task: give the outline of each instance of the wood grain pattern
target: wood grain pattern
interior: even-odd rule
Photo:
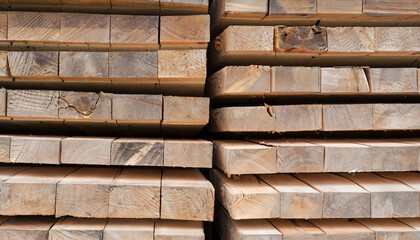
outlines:
[[[220,1],[224,6],[224,8],[225,12],[240,13],[248,13],[261,14],[265,15],[267,13],[268,9],[268,2],[264,1],[252,0],[222,0],[224,1]]]
[[[297,219],[304,218],[302,219],[315,218],[321,218],[322,214],[323,197],[321,193],[303,182],[297,179],[291,175],[283,174],[279,174],[275,175],[258,175],[261,179],[280,193],[280,218],[292,218]]]
[[[400,182],[393,180],[384,178],[372,173],[367,173],[349,174],[343,173],[341,175],[351,180],[370,192],[371,198],[371,218],[384,218],[407,217],[414,217],[419,215],[419,196],[416,190]]]
[[[168,167],[198,168],[211,168],[213,160],[213,146],[212,142],[207,141],[203,140],[196,140],[178,139],[180,140],[172,139],[166,139],[164,146],[164,159],[163,166]]]
[[[162,220],[157,222],[156,222],[155,226],[154,237],[155,240],[180,239],[187,240],[205,240],[205,234],[203,228],[203,224],[200,222],[184,221],[180,221]]]
[[[168,46],[169,47],[180,46],[186,48],[189,46],[194,46],[200,48],[206,48],[207,44],[210,40],[210,15],[193,15],[191,16],[162,16],[160,19],[160,43],[162,47]]]
[[[225,174],[216,169],[212,169],[209,177],[216,190],[217,194],[216,195],[217,199],[226,209],[231,217],[236,220],[248,219],[277,218],[280,216],[280,193],[264,182],[259,180],[255,176],[249,175],[243,175],[240,179],[236,180],[228,178]]]
[[[231,140],[222,140],[218,141],[214,141],[214,165],[228,175],[258,174],[271,173],[276,173],[277,167],[276,148],[257,144],[245,141]]]
[[[207,221],[213,221],[214,203],[214,189],[210,182],[196,169],[164,169],[162,178],[161,199],[161,218],[164,219],[184,220]]]
[[[2,88],[0,90],[0,116],[6,116],[7,102],[6,98],[7,94],[6,89]]]
[[[284,53],[297,52],[295,53],[312,52],[324,52],[331,49],[327,45],[327,29],[322,27],[315,26],[309,27],[286,27],[280,26],[275,28],[275,34],[274,39],[275,51]],[[328,40],[330,30],[328,28]]]
[[[50,51],[51,52],[41,51],[10,51],[12,52],[7,52],[8,64],[10,71],[11,76],[24,76],[22,77],[31,76],[39,76],[43,77],[50,76],[58,76],[58,52]]]
[[[3,215],[54,215],[55,213],[55,206],[56,186],[59,181],[74,170],[75,168],[42,167],[30,167],[28,169],[18,173],[10,178],[6,181],[1,183],[1,188],[0,193],[2,201],[0,205],[0,213]]]
[[[320,229],[308,221],[299,219],[286,220],[284,219],[269,219],[270,223],[278,230],[283,234],[283,239],[292,240],[322,240],[327,239],[327,235]]]
[[[10,163],[10,151],[11,141],[12,137],[10,136],[0,136],[0,162],[5,163]]]
[[[375,52],[375,38],[376,40],[375,28],[371,27],[334,27],[332,28],[328,28],[328,33],[327,37],[328,41],[328,52]]]
[[[96,14],[70,13],[61,13],[60,34],[60,42],[68,44],[71,43],[110,43],[110,15]]]
[[[271,68],[272,74],[272,88],[271,92],[285,92],[290,93],[297,92],[320,92],[319,67],[298,67],[280,66],[276,66]]]
[[[108,217],[109,195],[112,182],[114,178],[121,169],[116,168],[82,168],[70,174],[59,182],[57,185],[56,206],[56,217],[67,216],[81,217],[98,218],[104,218]]]
[[[38,137],[12,136],[11,140],[10,149],[10,163],[20,163],[43,164],[60,164],[60,159],[61,137]]]
[[[155,95],[133,94],[113,94],[112,114],[112,118],[120,120],[149,120],[160,121],[162,118],[162,95]]]
[[[15,217],[10,219],[6,222],[0,225],[0,239],[10,240],[14,239],[23,240],[23,239],[28,240],[43,240],[48,238],[49,229],[54,225],[55,219],[48,217],[37,217]]]
[[[6,52],[2,52],[1,54],[0,52],[0,75],[1,77],[5,77],[10,75],[10,72],[8,60],[8,54]],[[1,18],[1,14],[0,12],[0,16]]]
[[[157,51],[147,51],[142,52],[109,52],[109,77],[112,78],[150,78],[157,78],[158,72],[158,55]]]
[[[371,240],[375,240],[376,238],[374,232],[369,229],[358,222],[352,219],[324,219],[320,220],[311,220],[309,221],[315,225],[328,235],[329,238],[333,239],[352,240],[350,239]]]
[[[125,168],[114,180],[110,188],[108,218],[160,218],[160,201],[161,169],[143,169]]]
[[[108,52],[72,52],[60,51],[59,70],[59,75],[64,78],[69,77],[77,78],[90,77],[97,77],[104,78],[108,77]]]
[[[164,158],[164,141],[159,139],[138,139],[120,138],[112,141],[111,152],[111,165],[141,166],[162,166]]]
[[[27,169],[29,167],[19,166],[2,166],[4,167],[0,168],[0,183],[4,182],[5,181],[11,177],[22,171]]]
[[[420,121],[418,121],[420,113],[420,104],[373,104],[373,127],[375,130],[388,129],[404,130],[413,129],[420,129]]]
[[[7,15],[7,40],[16,41],[37,41],[58,42],[60,33],[60,21],[61,17],[60,13],[46,12],[20,12],[10,11]]]
[[[163,123],[200,123],[207,124],[209,120],[210,99],[202,97],[192,97],[170,96],[163,96]]]
[[[400,221],[417,230],[418,232],[420,229],[420,219],[418,218],[399,218],[398,221]]]
[[[376,51],[386,52],[391,51],[400,51],[404,52],[409,51],[420,51],[420,34],[419,27],[376,27]],[[419,5],[420,8],[420,2]]]
[[[399,1],[391,0],[363,0],[363,13],[374,15],[384,15],[407,14],[417,14],[419,7],[419,2],[414,0],[397,0]]]
[[[245,51],[268,52],[272,52],[273,50],[274,27],[268,26],[229,26],[222,34],[215,39],[216,43],[216,47],[223,48],[223,51],[227,53],[231,52],[240,51]],[[252,37],[250,37],[250,33],[252,33]]]
[[[1,12],[0,15],[0,40],[7,40],[8,30],[8,12]]]
[[[418,87],[416,79],[417,77],[417,68],[370,68],[370,77],[371,91],[374,93],[394,93],[413,92],[417,92],[417,87]]]
[[[206,78],[206,65],[207,67],[206,59],[206,50],[158,50],[158,78]]]
[[[334,67],[332,68],[328,67],[320,68],[320,74],[321,92],[326,93],[338,93],[342,92],[349,93],[370,93],[370,88],[367,77],[364,71],[361,67]]]
[[[345,0],[317,0],[317,13],[324,14],[331,14],[335,13],[340,14],[362,14],[363,8],[363,0],[349,0],[351,1]]]
[[[7,90],[7,116],[33,117],[37,117],[58,118],[58,103],[59,91],[35,90]]]
[[[75,164],[98,165],[111,165],[111,159],[110,155],[111,149],[111,144],[114,139],[112,138],[104,138],[82,137],[71,137],[62,139],[61,159],[61,163],[66,164]]]
[[[420,232],[405,224],[397,220],[393,219],[358,219],[356,220],[376,233],[376,239],[403,239],[412,240],[420,238]]]
[[[371,207],[370,197],[370,193],[351,181],[343,177],[329,173],[313,173],[311,174],[294,174],[297,178],[314,188],[323,194],[322,218],[369,218],[371,215],[370,211]]]
[[[150,220],[141,220],[129,219],[131,220],[123,219],[109,219],[104,229],[103,234],[103,240],[116,240],[125,239],[129,240],[140,239],[140,240],[144,239],[146,240],[153,239],[153,235],[155,230],[154,221]]]
[[[317,11],[317,1],[315,0],[297,0],[299,1],[293,0],[270,0],[269,5],[269,14],[315,14]]]
[[[347,105],[323,105],[323,130],[328,131],[365,130],[371,130],[373,127],[373,108],[372,104],[351,104]]]
[[[57,222],[49,231],[49,240],[79,239],[94,240],[102,239],[103,235],[103,230],[108,220],[102,219],[81,219],[66,217]]]
[[[283,132],[284,131],[309,131],[318,130],[322,128],[322,105],[284,105],[282,106],[275,106],[274,109],[276,121],[275,131]]]
[[[127,45],[131,44],[136,45],[143,45],[147,48],[158,48],[159,22],[159,17],[157,16],[124,15],[111,15],[111,20],[110,37],[111,47],[122,45]]]
[[[111,119],[112,94],[103,93],[85,92],[60,91],[59,102],[59,118],[86,119]]]

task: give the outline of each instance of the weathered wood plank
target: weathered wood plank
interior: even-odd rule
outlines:
[[[7,116],[32,117],[39,117],[54,118],[58,118],[58,105],[59,91],[35,90],[7,90]]]
[[[309,131],[320,130],[322,127],[322,105],[283,105],[281,106],[274,106],[275,117],[276,121],[275,131],[283,132],[284,131]]]
[[[6,163],[10,163],[10,156],[11,142],[12,136],[7,136],[3,135],[5,136],[0,136],[0,162]]]
[[[373,104],[343,104],[339,105],[323,105],[323,131],[334,131],[365,130],[369,130],[373,129]]]
[[[7,15],[7,40],[12,41],[33,41],[42,42],[43,45],[46,42],[53,42],[58,43],[60,34],[60,25],[61,13],[47,12],[20,12],[10,11]]]
[[[44,164],[60,164],[60,159],[61,137],[36,137],[32,136],[28,137],[24,136],[11,136],[10,153],[10,163],[21,163]]]
[[[162,48],[207,48],[207,45],[210,40],[210,15],[192,15],[190,16],[161,16],[160,21],[160,43]]]
[[[60,91],[59,102],[59,118],[84,119],[112,119],[111,107],[112,105],[112,94],[105,93],[83,92]]]
[[[258,175],[261,179],[280,193],[280,202],[278,203],[280,206],[280,218],[306,219],[311,218],[322,218],[323,198],[322,193],[313,188],[301,181],[291,175],[283,174],[278,174],[276,175]]]
[[[15,175],[27,169],[29,167],[19,166],[2,166],[2,168],[0,168],[0,183],[4,182],[5,181]]]
[[[316,93],[320,92],[320,88],[319,67],[297,67],[281,66],[276,67],[272,67],[272,87],[271,92],[282,92],[289,93],[312,92]]]
[[[8,30],[8,12],[1,12],[0,15],[0,40],[7,40]]]
[[[7,180],[1,183],[0,194],[2,200],[0,204],[0,214],[12,216],[19,215],[55,215],[56,186],[64,177],[76,169],[76,168],[43,167],[42,167],[31,167],[18,173]]]
[[[376,27],[376,46],[375,51],[387,52],[398,51],[404,52],[411,51],[420,51],[420,32],[418,27]],[[418,4],[420,8],[420,3],[418,3]]]
[[[136,239],[153,240],[153,235],[155,230],[154,221],[150,220],[120,219],[109,219],[107,223],[103,232],[103,240],[118,240],[123,239],[132,240]]]
[[[226,13],[229,15],[229,14],[241,16],[241,15],[248,16],[261,17],[265,16],[268,10],[268,2],[266,1],[250,0],[224,0],[220,1],[217,1],[217,4],[220,4]]]
[[[320,69],[320,76],[321,92],[324,93],[370,93],[370,88],[367,77],[364,71],[361,67],[324,67]]]
[[[279,26],[274,29],[275,34],[274,39],[275,51],[282,53],[290,53],[321,52],[325,52],[329,50],[327,43],[327,29],[322,27],[315,26],[309,27],[289,27]],[[328,28],[328,40],[330,30]]]
[[[220,35],[215,39],[216,43],[216,47],[220,50],[226,53],[245,50],[250,51],[254,51],[264,53],[269,53],[273,51],[274,27],[270,26],[230,26]],[[252,37],[250,37],[249,33],[252,33]]]
[[[370,68],[370,81],[371,89],[372,93],[394,93],[417,92],[418,87],[417,82],[417,68]]]
[[[419,7],[419,2],[415,0],[397,0],[399,1],[391,0],[363,0],[363,13],[374,15],[383,15],[406,14],[417,14]]]
[[[184,221],[161,220],[156,222],[155,226],[154,237],[155,240],[177,239],[190,240],[205,240],[205,235],[203,225],[204,224],[200,222]]]
[[[420,104],[408,104],[373,104],[373,129],[378,130],[399,130],[420,129],[420,123],[419,119],[420,115]]]
[[[207,124],[209,120],[209,111],[210,99],[202,97],[192,97],[170,96],[163,96],[163,124],[189,123],[203,124]]]
[[[320,220],[311,220],[309,221],[315,225],[328,235],[328,239],[336,239],[349,240],[353,239],[366,240],[375,240],[376,237],[373,231],[372,231],[355,220],[351,219],[324,219]]]
[[[106,219],[82,219],[67,217],[60,220],[50,229],[49,234],[49,240],[75,239],[98,240],[103,239],[103,229],[105,228],[107,221]]]
[[[127,94],[113,94],[112,114],[112,118],[119,120],[140,120],[161,121],[162,117],[162,95]]]
[[[213,146],[212,142],[202,140],[172,139],[166,139],[164,145],[164,154],[163,167],[172,167],[195,168],[211,168],[213,160]]]
[[[72,52],[60,51],[59,69],[59,73],[60,77],[65,78],[108,78],[108,52]]]
[[[214,165],[229,176],[232,175],[253,174],[276,173],[277,169],[276,148],[257,144],[245,141],[231,140],[222,140],[218,141],[214,141]]]
[[[157,51],[144,51],[140,52],[109,52],[109,76],[114,81],[118,79],[136,79],[140,78],[147,79],[154,79],[158,77],[158,55]]]
[[[44,240],[48,238],[49,231],[55,222],[55,219],[51,217],[38,217],[32,216],[34,217],[15,217],[11,218],[6,222],[0,225],[0,238],[7,240],[17,239],[34,240]]]
[[[417,231],[409,226],[405,225],[405,224],[393,219],[358,219],[356,220],[376,233],[376,239],[399,239],[414,240],[420,238],[420,231]]]
[[[164,141],[159,139],[140,139],[120,138],[112,141],[111,152],[111,165],[139,166],[162,166],[164,159]]]
[[[206,50],[158,50],[158,77],[164,79],[193,78],[206,78],[206,68],[207,64],[206,60]]]
[[[160,13],[165,15],[176,14],[200,14],[207,13],[208,11],[209,0],[160,0]]]
[[[420,231],[420,218],[399,218],[398,221],[400,221],[417,230],[418,231]]]
[[[283,239],[288,240],[327,240],[327,235],[323,231],[311,223],[305,220],[298,220],[294,219],[290,220],[280,219],[269,219],[270,223],[278,230],[283,234]]]
[[[161,177],[161,169],[143,169],[125,168],[114,180],[110,188],[108,218],[160,218],[160,199]]]
[[[349,0],[351,1],[345,0],[317,0],[317,13],[322,14],[335,14],[333,13],[340,14],[362,14],[363,8],[363,0]]]
[[[161,218],[164,219],[183,220],[206,221],[213,221],[214,207],[214,189],[212,185],[198,170],[194,169],[184,170],[186,169],[164,169],[162,178],[161,199]]]
[[[363,217],[369,218],[371,215],[370,193],[351,181],[343,177],[329,173],[314,173],[310,174],[294,174],[297,178],[314,188],[323,194],[322,218],[358,218],[356,217],[365,218]]]
[[[75,172],[71,173],[57,184],[56,207],[56,217],[67,216],[97,218],[108,218],[109,195],[111,186],[114,178],[120,170],[119,168],[81,168]]]
[[[111,145],[114,139],[112,138],[105,138],[83,137],[71,137],[62,139],[61,159],[61,163],[66,164],[72,164],[95,165],[111,165],[111,159],[110,155],[111,149]]]
[[[270,0],[269,3],[269,13],[270,15],[277,14],[315,14],[317,11],[317,1],[315,0],[297,0],[299,1],[293,0]]]
[[[384,218],[407,217],[414,217],[419,215],[419,193],[414,189],[400,182],[393,180],[384,178],[372,173],[365,173],[351,174],[343,173],[341,175],[349,179],[370,192],[371,198],[371,218]]]
[[[11,51],[7,53],[7,60],[11,75],[17,77],[37,77],[57,77],[59,73],[58,62],[58,52],[50,51],[51,52],[43,51]]]
[[[218,170],[214,169],[210,171],[210,180],[214,186],[217,192],[216,196],[218,201],[226,208],[232,218],[236,220],[248,219],[276,218],[280,217],[281,205],[280,207],[281,197],[280,193],[264,182],[251,175],[243,175],[240,179],[236,180],[228,178],[225,174]]]
[[[375,40],[376,40],[375,28],[371,27],[335,27],[333,28],[328,28],[328,33],[327,37],[328,43],[328,51],[331,52],[374,52],[376,44]]]

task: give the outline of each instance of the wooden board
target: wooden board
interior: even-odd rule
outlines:
[[[154,221],[150,220],[118,219],[109,219],[104,229],[103,234],[103,240],[118,240],[122,239],[133,240],[138,239],[143,240],[153,240],[153,237],[155,229],[155,225]]]
[[[43,164],[60,164],[61,137],[37,137],[15,136],[11,136],[10,153],[10,163],[20,163]]]
[[[5,40],[7,39],[8,31],[8,16],[8,12],[1,12],[0,15],[0,40]]]
[[[279,132],[294,131],[311,131],[320,130],[322,127],[322,120],[323,122],[322,113],[322,105],[285,105],[281,106],[275,106],[274,109],[276,122],[275,131]]]
[[[19,215],[55,215],[55,200],[57,183],[67,175],[76,170],[76,168],[41,167],[31,167],[11,177],[4,182],[1,183],[0,193],[2,201],[0,204],[0,214],[12,216]]]
[[[163,154],[163,167],[172,167],[195,168],[211,168],[213,161],[213,143],[209,141],[202,140],[196,139],[165,139]]]
[[[269,13],[270,15],[277,14],[309,14],[316,13],[317,11],[317,1],[315,0],[285,0],[287,1],[281,0],[270,0],[269,3]]]
[[[215,1],[213,5],[219,5],[216,7],[223,9],[223,12],[218,13],[220,14],[236,16],[251,16],[257,18],[261,18],[265,16],[268,10],[268,2],[266,1],[250,0],[221,0],[219,1]]]
[[[72,164],[95,165],[111,165],[111,158],[110,154],[111,150],[111,145],[114,139],[112,138],[105,138],[83,137],[71,137],[62,139],[61,159],[61,163],[66,164]]]
[[[323,105],[323,131],[330,131],[369,130],[373,129],[373,108],[372,104],[331,105]]]
[[[152,239],[159,240],[173,239],[194,240],[205,240],[205,235],[203,227],[203,223],[199,222],[185,221],[160,220],[155,223],[154,238]]]
[[[164,169],[162,178],[161,199],[161,219],[185,220],[206,221],[213,221],[214,205],[214,189],[210,182],[196,169]]]
[[[249,66],[228,66],[218,71],[212,75],[207,79],[207,83],[209,87],[208,92],[210,96],[228,95],[232,95],[240,93],[245,94],[266,93],[270,93],[270,67],[266,66],[260,66],[253,65]]]
[[[155,95],[133,94],[113,94],[112,114],[112,118],[120,120],[137,120],[160,121],[162,118],[162,95]]]
[[[333,28],[328,28],[328,33],[327,37],[328,41],[328,52],[375,52],[375,28],[371,27],[335,27]]]
[[[104,219],[81,219],[66,217],[57,222],[49,231],[49,240],[74,239],[99,240],[103,238],[103,231],[108,221]]]
[[[6,116],[7,102],[7,97],[6,99],[7,94],[6,89],[2,88],[0,90],[0,116]]]
[[[420,231],[420,219],[418,218],[399,218],[398,221],[400,221],[413,228],[417,230],[418,231]]]
[[[210,15],[192,15],[190,16],[162,16],[160,19],[160,40],[161,48],[165,49],[178,48],[201,48],[206,49],[207,45],[210,40]]]
[[[362,218],[364,217],[368,218],[371,216],[370,211],[371,207],[370,198],[370,193],[351,181],[343,177],[329,173],[314,173],[312,174],[294,174],[297,178],[314,188],[323,194],[322,218],[353,218],[358,217]]]
[[[319,67],[298,67],[280,66],[272,67],[272,79],[271,92],[276,93],[276,92],[295,93],[300,93],[302,92],[307,93],[312,92],[316,93],[320,92]]]
[[[280,202],[277,204],[280,205],[280,218],[306,219],[311,218],[322,218],[323,198],[322,193],[318,191],[301,181],[291,175],[283,174],[278,174],[276,175],[261,175],[257,176],[280,193]]]
[[[13,137],[4,135],[5,136],[0,136],[0,162],[3,163],[10,163],[10,154],[11,142],[12,138]]]
[[[236,180],[228,178],[225,174],[218,170],[214,169],[210,173],[209,177],[216,190],[216,195],[217,199],[227,210],[232,218],[236,220],[249,219],[253,219],[276,218],[280,217],[281,201],[281,197],[280,193],[264,182],[251,175],[243,175],[240,179]]]
[[[58,118],[58,105],[59,91],[35,90],[7,90],[7,116],[26,117],[39,117],[54,118]]]
[[[202,97],[192,97],[170,96],[163,96],[163,124],[201,124],[205,125],[209,122],[209,117],[210,99]]]
[[[7,240],[17,239],[34,240],[44,240],[48,238],[50,228],[54,225],[55,219],[48,217],[37,217],[15,217],[10,219],[6,222],[0,225],[0,238]]]
[[[126,15],[111,15],[110,34],[110,43],[112,49],[155,49],[155,50],[159,48],[158,42],[159,28],[159,17],[157,16]],[[129,1],[116,1],[119,2],[131,2]]]
[[[160,218],[160,199],[161,177],[161,169],[143,169],[125,168],[114,180],[110,188],[109,197],[109,203],[108,218]]]
[[[407,52],[416,51],[420,51],[420,42],[419,44],[420,37],[420,33],[417,27],[376,27],[376,51],[383,52],[398,51]]]
[[[125,80],[125,81],[142,79],[145,80],[153,79],[157,79],[158,71],[158,55],[157,51],[144,51],[140,52],[109,52],[109,77],[114,81],[119,81]]]
[[[419,215],[419,193],[414,189],[400,182],[384,178],[372,173],[347,174],[343,173],[341,175],[349,179],[370,192],[371,198],[371,218],[383,218],[406,217],[414,217]]]
[[[164,141],[160,139],[143,139],[119,138],[112,141],[111,150],[111,165],[139,166],[162,166],[164,158]]]
[[[23,171],[29,167],[19,166],[2,166],[0,169],[0,183],[2,183],[13,176]]]
[[[221,170],[228,176],[233,175],[253,174],[276,173],[277,169],[276,148],[257,144],[245,141],[231,140],[220,140],[218,141],[214,141],[214,165]]]
[[[90,92],[82,92],[64,91],[60,91],[59,102],[59,118],[82,119],[112,119],[112,108],[111,110],[112,102],[112,94],[105,93],[101,92],[100,93]]]
[[[160,3],[160,13],[165,15],[176,14],[206,14],[208,11],[209,0],[161,0]]]
[[[320,229],[308,221],[304,220],[298,220],[294,219],[290,220],[282,219],[269,219],[270,223],[278,230],[283,234],[283,239],[286,240],[327,240],[327,235]]]
[[[110,189],[114,178],[121,169],[116,168],[82,168],[72,173],[60,181],[57,186],[56,207],[56,217],[67,216],[81,217],[98,218],[104,218],[108,217],[108,209]]]
[[[389,0],[385,1],[381,0],[363,0],[363,13],[375,15],[383,15],[406,14],[414,14],[418,13],[419,4],[418,1],[412,0],[403,0],[395,1]]]
[[[274,28],[275,34],[274,39],[275,51],[282,53],[295,52],[299,53],[312,52],[324,52],[328,50],[327,41],[327,29],[322,27],[315,26],[311,27],[288,27],[280,26]]]
[[[370,68],[370,79],[371,89],[372,93],[402,93],[417,92],[417,68]]]
[[[68,78],[108,78],[108,52],[74,52],[60,51],[59,68],[59,76],[65,79]]]
[[[353,239],[366,240],[375,240],[376,238],[374,232],[361,224],[355,220],[351,219],[324,219],[320,220],[311,220],[309,221],[315,225],[328,235],[328,239],[334,239],[349,240]]]
[[[392,129],[399,130],[420,129],[420,121],[418,121],[420,114],[420,104],[373,104],[373,128],[376,130],[388,130]]]
[[[184,78],[201,79],[206,78],[206,65],[207,67],[206,58],[206,50],[158,50],[158,77],[161,79],[180,79]]]
[[[416,190],[420,192],[420,178],[419,180],[420,174],[416,172],[385,172],[383,173],[377,173],[381,176],[385,178],[401,182]]]
[[[351,1],[343,0],[317,0],[317,13],[322,14],[362,14],[363,8],[363,0],[349,0]]]
[[[412,240],[420,238],[420,232],[402,223],[397,220],[391,219],[358,219],[356,220],[376,233],[376,239],[401,239]]]
[[[320,69],[320,75],[321,93],[338,93],[342,92],[349,93],[370,93],[370,88],[367,77],[364,71],[361,67],[324,67]]]
[[[58,56],[58,52],[52,51],[11,51],[7,53],[7,61],[10,72],[11,75],[17,77],[35,77],[58,78],[59,69],[58,62],[59,58]]]

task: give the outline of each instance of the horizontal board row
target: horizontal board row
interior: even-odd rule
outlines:
[[[228,175],[259,174],[290,173],[346,172],[384,172],[407,171],[420,171],[420,139],[347,139],[343,140],[297,139],[274,139],[272,140],[253,140],[249,141],[227,140],[214,141],[214,165]]]
[[[87,92],[58,91],[50,90],[12,90],[0,89],[0,116],[21,118],[50,119],[60,119],[92,121],[117,120],[124,122],[159,124],[178,125],[199,125],[203,127],[207,124],[208,120],[209,104],[209,99],[202,97],[187,97],[155,95],[135,94],[119,94]]]
[[[302,105],[291,105],[240,107],[227,107],[214,109],[211,113],[211,131],[216,132],[287,132],[310,131],[347,131],[388,130],[416,130],[420,129],[420,104],[414,103],[412,104],[408,103],[406,104],[324,104]]]
[[[77,239],[94,240],[165,240],[179,238],[186,240],[205,240],[203,224],[199,222],[183,221],[161,220],[156,221],[150,220],[106,219],[80,219],[68,217],[59,219],[48,217],[30,216],[28,217],[0,217],[0,237],[1,239],[50,240]]]
[[[344,173],[340,174],[324,173],[261,175],[257,176],[251,175],[245,175],[237,179],[230,179],[219,170],[211,170],[210,179],[216,189],[216,198],[227,210],[232,218],[236,220],[247,219],[279,218],[292,219],[349,218],[379,218],[416,217],[420,216],[419,206],[420,202],[419,194],[420,190],[420,174],[416,172],[376,173]]]
[[[207,92],[211,97],[234,96],[296,94],[320,93],[325,94],[365,94],[370,93],[374,94],[393,93],[420,93],[420,69],[414,68],[373,68],[351,67],[299,67],[277,66],[273,67],[251,65],[253,66],[228,66],[218,71],[208,78],[208,87]]]
[[[143,219],[143,218],[204,221],[213,221],[214,199],[214,189],[210,182],[196,169],[177,169],[137,168],[94,168],[54,167],[13,167],[1,166],[0,171],[0,195],[2,200],[0,204],[0,215],[14,216],[21,215],[69,216],[91,218],[130,218]]]
[[[209,3],[208,0],[147,0],[143,1],[131,0],[76,0],[78,1],[70,0],[40,0],[36,1],[30,0],[2,0],[0,4],[0,8],[4,9],[21,10],[31,10],[29,11],[37,10],[44,11],[47,9],[51,11],[72,11],[95,12],[111,12],[122,13],[151,14],[203,14],[208,12],[208,7]]]
[[[210,27],[210,19],[208,15],[177,16],[126,15],[71,13],[49,12],[0,12],[0,47],[9,49],[30,48],[40,50],[54,50],[61,49],[66,50],[73,49],[78,50],[82,49],[97,50],[147,50],[167,49],[176,48],[206,48],[209,41]]]
[[[230,26],[210,44],[214,60],[212,68],[219,68],[229,65],[299,65],[306,66],[321,65],[336,66],[340,65],[351,66],[377,66],[386,65],[407,67],[408,66],[419,66],[415,63],[420,57],[420,27],[341,27],[299,26],[288,27],[282,26]]]
[[[384,219],[336,219],[300,220],[273,219],[249,220],[233,220],[222,207],[217,207],[216,214],[215,225],[220,238],[225,240],[248,239],[292,240],[328,240],[339,239],[348,240],[352,239],[375,240],[397,239],[412,240],[420,239],[420,218]]]
[[[212,156],[213,146],[211,142],[197,139],[192,140],[182,139],[118,138],[76,137],[60,137],[0,135],[0,162],[5,163],[48,164],[59,165],[57,164],[64,164],[99,165],[126,166],[145,166],[168,167],[199,168],[212,168]]]
[[[268,0],[264,1],[252,0],[247,1],[233,0],[218,0],[213,2],[210,8],[213,24],[213,29],[219,31],[228,26],[234,24],[262,25],[273,24],[296,25],[313,25],[317,24],[338,26],[343,25],[388,25],[392,26],[399,25],[414,25],[420,23],[420,3],[415,0],[353,0],[349,1],[335,0]]]

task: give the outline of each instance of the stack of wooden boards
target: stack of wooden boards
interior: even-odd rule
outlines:
[[[420,131],[420,2],[409,0],[353,0],[349,1],[331,0],[272,0],[262,1],[214,0],[210,9],[212,37],[209,47],[209,74],[206,91],[213,101],[209,129],[214,135],[214,167],[208,177],[215,187],[216,197],[215,228],[220,239],[373,239],[420,239],[420,138],[411,138],[403,131]]]
[[[144,92],[153,92],[177,94],[203,95],[206,75],[206,50],[209,39],[210,20],[208,15],[173,16],[155,16],[43,12],[0,12],[0,49],[4,50],[0,55],[0,79],[10,85],[30,84],[34,85],[42,83],[55,87],[86,85],[92,85],[96,89],[124,87],[128,89]]]
[[[205,240],[205,223],[214,220],[215,189],[201,171],[212,168],[213,142],[198,138],[199,134],[209,121],[210,99],[203,96],[207,71],[207,46],[210,40],[210,20],[207,0],[161,0],[133,1],[129,0],[37,1],[5,0],[0,5],[0,38],[0,139],[0,239],[51,240],[77,239],[96,240],[141,240],[167,240],[172,239]]]

